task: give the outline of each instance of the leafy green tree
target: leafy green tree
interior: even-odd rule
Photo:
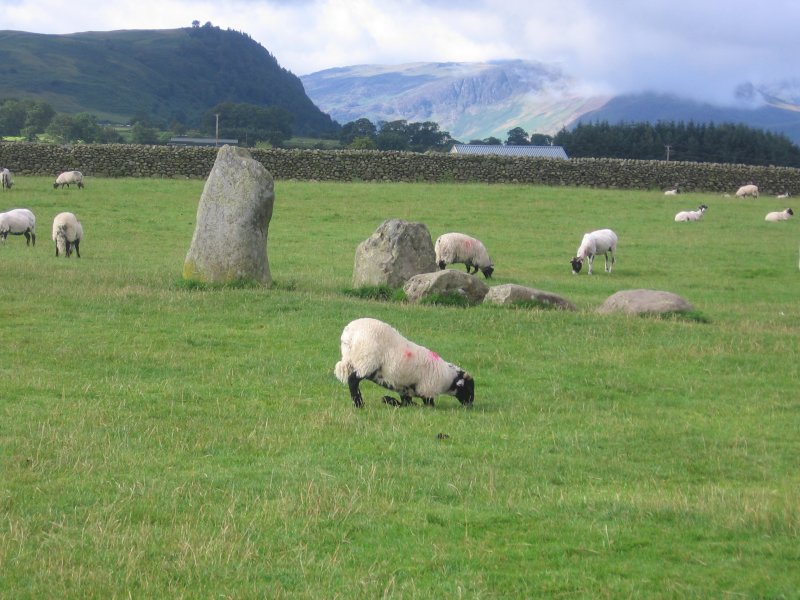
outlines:
[[[140,122],[133,125],[131,129],[131,142],[135,144],[155,144],[159,141],[158,136],[158,132],[155,128],[147,127]]]
[[[340,143],[344,146],[350,146],[356,138],[367,138],[374,141],[377,134],[377,128],[368,118],[362,118],[349,122],[342,126],[339,136]]]
[[[87,113],[80,113],[76,115],[69,115],[61,113],[55,115],[46,129],[46,133],[61,143],[78,142],[90,143],[97,141],[101,138],[101,132],[95,116]]]
[[[23,102],[15,99],[10,99],[4,101],[0,107],[0,135],[11,136],[17,136],[21,134],[21,131],[24,126],[27,115],[27,108]]]
[[[507,136],[506,145],[530,145],[528,133],[524,129],[520,127],[515,127],[507,132]]]
[[[375,138],[371,137],[356,137],[349,143],[347,147],[351,149],[376,149],[376,143]]]
[[[31,133],[43,133],[56,113],[54,109],[47,102],[41,101],[32,101],[29,105],[27,111],[24,128]]]
[[[539,146],[552,145],[553,141],[553,137],[545,134],[536,133],[532,133],[530,136],[530,144]]]

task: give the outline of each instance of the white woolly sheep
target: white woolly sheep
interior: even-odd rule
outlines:
[[[672,196],[673,195],[677,195],[680,193],[678,187],[664,191],[664,195],[668,195]]]
[[[13,184],[13,179],[11,171],[7,168],[0,169],[0,186],[2,186],[3,190],[9,189],[10,190]]]
[[[593,261],[595,256],[602,253],[605,258],[605,271],[610,273],[616,261],[616,248],[618,240],[616,233],[610,229],[602,229],[585,234],[577,251],[575,258],[571,259],[573,274],[578,274],[581,270],[583,261],[588,258],[588,274],[591,275],[593,271]],[[609,266],[608,255],[609,251],[611,254],[611,263]]]
[[[776,195],[776,198],[781,199],[785,199],[790,197],[790,193],[788,192],[784,192],[784,193]]]
[[[768,213],[765,217],[765,221],[773,222],[784,221],[789,219],[794,214],[792,208],[787,208],[783,211],[777,212],[772,212]]]
[[[55,188],[67,186],[68,188],[72,183],[77,184],[78,188],[84,188],[83,180],[83,176],[81,172],[76,170],[63,172],[57,176],[53,186]]]
[[[31,245],[35,246],[36,241],[35,226],[35,215],[28,209],[18,208],[0,214],[0,237],[5,244],[8,234],[15,235],[24,235],[26,239],[26,245]]]
[[[384,396],[383,401],[396,407],[414,404],[411,397],[420,397],[426,406],[433,406],[435,397],[443,394],[455,396],[463,406],[472,406],[474,399],[474,380],[470,375],[456,365],[446,362],[436,353],[406,339],[396,329],[384,322],[371,318],[360,318],[349,323],[344,329],[341,336],[341,360],[334,366],[334,373],[338,380],[347,384],[355,407],[363,407],[363,401],[359,386],[360,382],[366,379],[399,394],[400,401],[390,396]]]
[[[52,232],[52,238],[56,246],[56,257],[63,253],[65,257],[70,258],[73,248],[78,258],[80,258],[79,246],[83,235],[83,229],[81,224],[73,213],[67,212],[61,212],[54,218]]]
[[[445,233],[438,237],[434,246],[436,263],[440,269],[444,269],[449,264],[463,263],[466,267],[467,273],[471,273],[471,269],[474,268],[473,275],[480,269],[486,279],[490,278],[494,270],[493,264],[483,243],[477,239],[461,233]]]
[[[735,195],[740,198],[750,196],[758,198],[759,194],[758,186],[751,184],[740,186]]]
[[[696,221],[700,220],[708,208],[705,204],[701,204],[696,211],[682,211],[677,213],[674,218],[674,222],[681,222]]]

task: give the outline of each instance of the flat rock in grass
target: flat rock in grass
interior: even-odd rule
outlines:
[[[426,297],[439,295],[458,294],[466,298],[470,304],[478,304],[482,302],[489,290],[488,286],[476,277],[461,271],[450,269],[420,274],[410,278],[403,288],[408,300],[412,302],[417,302]]]
[[[274,192],[272,176],[246,149],[224,145],[219,150],[214,164],[205,184],[198,207],[196,228],[184,263],[183,278],[210,283],[227,283],[235,281],[251,281],[268,285],[271,281],[267,252],[267,233],[273,210]]]
[[[383,222],[372,235],[357,247],[354,262],[353,287],[376,286],[385,285],[391,288],[399,288],[415,275],[436,270],[434,246],[428,229],[423,223],[410,222],[398,219],[390,219]]]
[[[599,307],[598,312],[604,313],[621,312],[632,314],[656,314],[693,311],[693,305],[681,297],[671,292],[645,289],[635,289],[633,290],[624,290],[617,292],[611,296]]]
[[[502,305],[512,305],[516,303],[520,303],[531,302],[558,309],[574,311],[576,307],[573,303],[559,295],[549,292],[516,284],[504,284],[490,287],[483,301],[485,303],[490,303]]]

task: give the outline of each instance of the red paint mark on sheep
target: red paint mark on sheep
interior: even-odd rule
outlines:
[[[429,350],[429,354],[432,360],[441,360],[439,355],[435,352],[431,350]]]
[[[408,349],[405,349],[403,353],[404,358],[408,359],[413,357],[413,353]]]

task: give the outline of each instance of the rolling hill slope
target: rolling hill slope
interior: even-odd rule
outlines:
[[[166,30],[130,30],[78,33],[66,35],[47,35],[13,31],[0,31],[0,98],[23,97],[44,100],[61,113],[89,112],[102,119],[124,123],[136,114],[145,114],[165,121],[196,122],[205,111],[223,101],[282,107],[294,115],[294,132],[300,134],[318,134],[335,130],[337,125],[308,98],[299,79],[290,72],[280,67],[276,59],[264,48],[244,33],[207,26]]]

